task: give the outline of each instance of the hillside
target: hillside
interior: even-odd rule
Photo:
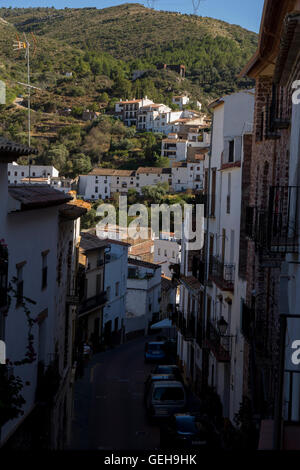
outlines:
[[[169,64],[184,64],[187,69],[187,79],[193,83],[187,83],[186,88],[193,84],[197,85],[203,94],[215,95],[220,92],[227,91],[237,84],[236,75],[256,48],[257,35],[238,26],[229,24],[212,18],[204,18],[193,15],[185,15],[148,9],[139,4],[126,4],[121,6],[102,9],[89,8],[56,10],[51,8],[8,9],[0,8],[0,17],[11,25],[10,29],[15,28],[20,32],[34,32],[38,39],[38,56],[55,68],[53,61],[53,52],[56,65],[61,63],[68,69],[72,63],[72,51],[74,56],[79,56],[81,51],[87,51],[94,56],[100,55],[102,65],[104,53],[107,60],[116,59],[115,66],[123,70],[126,78],[131,78],[130,72],[136,69],[143,70],[156,69],[156,64],[161,62]],[[105,72],[104,66],[100,72]],[[59,57],[61,52],[64,57]]]
[[[137,155],[146,161],[154,150],[160,148],[156,138],[150,143],[150,137],[143,140],[130,129],[129,135],[122,127],[114,127],[110,120],[115,102],[119,99],[147,96],[156,102],[162,102],[174,108],[172,94],[189,93],[192,102],[198,100],[202,102],[204,111],[208,102],[217,96],[252,86],[251,80],[237,80],[237,75],[256,48],[257,35],[240,27],[214,19],[148,9],[139,4],[126,4],[115,7],[102,9],[90,8],[57,10],[53,8],[0,8],[0,79],[7,84],[7,106],[0,105],[0,132],[19,140],[26,142],[26,89],[17,82],[26,82],[26,64],[24,52],[16,53],[11,46],[18,36],[21,40],[25,33],[33,45],[32,32],[36,38],[37,49],[31,48],[31,83],[39,89],[32,90],[31,103],[32,111],[32,142],[41,152],[41,162],[46,161],[50,152],[56,165],[66,174],[74,175],[100,161],[119,166],[130,162],[134,166]],[[107,120],[84,123],[81,115],[86,108],[106,115]],[[183,80],[175,70],[159,70],[159,63],[171,65],[183,64],[186,68],[186,76]],[[132,75],[135,70],[143,71],[142,76],[134,80]],[[95,137],[102,139],[105,144],[100,149]]]

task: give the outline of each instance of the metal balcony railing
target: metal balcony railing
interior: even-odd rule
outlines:
[[[210,256],[210,263],[209,276],[212,281],[221,289],[227,291],[233,291],[234,289],[235,265],[236,264],[230,263],[225,263],[221,261],[218,257],[214,256]]]
[[[199,256],[195,256],[195,254],[192,259],[192,274],[195,278],[199,280],[200,283],[204,285],[205,279],[205,263]]]
[[[262,248],[272,253],[297,253],[299,249],[299,237],[300,233],[299,228],[300,192],[300,186],[271,186],[269,192],[269,204],[268,209],[253,207],[248,207],[246,211],[246,234],[255,241],[258,247]]]
[[[182,311],[177,311],[174,315],[174,319],[173,321],[184,337],[186,341],[189,341],[195,338],[196,334],[195,317],[194,315],[189,314],[187,319],[184,315]]]
[[[87,312],[91,310],[93,310],[104,305],[107,301],[107,293],[106,291],[102,291],[101,293],[93,297],[87,298],[80,302],[80,305],[78,310],[78,314],[80,315]]]
[[[216,358],[218,362],[230,362],[231,336],[221,336],[221,335],[217,328],[212,322],[208,322],[206,330],[205,344],[212,352]]]

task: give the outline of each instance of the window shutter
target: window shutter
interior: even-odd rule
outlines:
[[[235,150],[234,161],[241,161],[242,142],[242,136],[238,136],[236,137],[235,138]]]

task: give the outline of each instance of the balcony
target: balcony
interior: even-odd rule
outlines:
[[[106,291],[102,291],[101,293],[93,297],[91,297],[80,302],[79,311],[78,309],[78,314],[81,315],[100,307],[104,305],[107,301],[107,295]]]
[[[66,299],[67,304],[74,305],[78,305],[80,301],[80,299],[78,289],[74,288],[75,289],[68,289]]]
[[[269,206],[268,210],[254,207],[247,208],[246,215],[246,225],[247,235],[255,241],[258,248],[261,248],[271,253],[298,253],[299,249],[299,225],[298,218],[300,198],[300,186],[272,186],[269,191]]]
[[[192,274],[195,278],[199,280],[200,283],[204,285],[205,281],[205,262],[197,256],[194,255],[192,259]]]
[[[177,327],[180,331],[186,341],[190,341],[194,339],[196,334],[195,321],[195,316],[190,314],[186,319],[182,311],[177,311],[174,316],[174,322]]]
[[[299,244],[299,230],[298,223],[300,196],[300,186],[279,186],[270,188],[269,203],[269,211],[268,230],[267,234],[270,241],[270,247],[271,251],[287,253],[294,253],[298,252]]]
[[[204,344],[206,348],[210,349],[216,358],[218,362],[229,362],[230,360],[231,336],[222,336],[218,330],[212,322],[208,322],[206,332],[206,336]]]
[[[235,266],[235,264],[231,263],[225,263],[215,256],[210,256],[210,263],[209,276],[212,281],[222,290],[227,291],[234,291]]]

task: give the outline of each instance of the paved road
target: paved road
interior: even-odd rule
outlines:
[[[159,447],[159,428],[154,425],[150,425],[147,420],[143,400],[144,382],[153,365],[144,364],[143,352],[146,338],[141,337],[106,352],[94,355],[85,371],[83,378],[76,381],[75,389],[73,435],[71,447],[77,449],[99,449],[112,450],[145,449],[152,450]]]

